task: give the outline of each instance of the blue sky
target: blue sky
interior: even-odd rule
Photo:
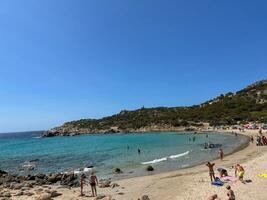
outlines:
[[[198,104],[222,93],[238,90],[253,82],[267,77],[267,1],[226,0],[222,1],[206,0],[168,0],[77,0],[1,0],[0,6],[0,132],[35,130],[47,129],[69,120],[84,118],[97,118],[116,113],[123,109],[135,109],[140,107],[173,106]]]

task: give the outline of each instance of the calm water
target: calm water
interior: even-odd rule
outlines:
[[[0,169],[11,172],[20,173],[21,167],[25,161],[38,159],[37,166],[33,173],[41,172],[43,173],[69,171],[82,167],[93,165],[101,178],[112,177],[111,173],[113,168],[117,167],[121,168],[124,172],[120,177],[134,176],[147,174],[144,169],[147,164],[151,164],[156,168],[155,172],[172,170],[181,168],[196,164],[205,161],[213,159],[217,156],[218,149],[204,150],[202,145],[206,142],[221,143],[225,153],[231,152],[247,141],[245,137],[230,135],[232,134],[221,134],[211,133],[206,136],[206,134],[202,134],[162,133],[128,134],[102,135],[86,135],[71,137],[40,138],[40,132],[31,132],[27,133],[18,133],[0,134]],[[195,142],[189,141],[193,136],[197,137]],[[138,147],[141,151],[140,155],[137,151]]]

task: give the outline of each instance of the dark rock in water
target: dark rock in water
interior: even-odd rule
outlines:
[[[154,171],[154,168],[150,165],[149,164],[146,168],[147,171]]]
[[[123,173],[121,169],[119,168],[115,168],[113,171],[113,173],[118,174]]]

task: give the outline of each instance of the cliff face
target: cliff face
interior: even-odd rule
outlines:
[[[83,119],[69,122],[45,132],[44,136],[69,135],[99,133],[135,132],[158,131],[174,131],[192,127],[203,127],[205,122],[214,125],[244,123],[251,121],[267,122],[267,80],[263,80],[255,83],[236,93],[228,93],[215,98],[202,104],[188,107],[175,107],[169,108],[165,107],[149,108],[143,108],[132,111],[124,110],[117,114],[99,119]]]

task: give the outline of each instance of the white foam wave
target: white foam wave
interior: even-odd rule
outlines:
[[[37,136],[32,138],[37,139],[41,138],[41,136]]]
[[[190,152],[191,151],[187,151],[185,152],[180,154],[172,155],[171,156],[158,159],[156,159],[151,161],[145,162],[140,163],[144,165],[149,164],[153,164],[161,162],[167,161],[168,158],[172,159],[176,159],[177,158],[182,157],[189,154]]]
[[[177,158],[182,157],[190,153],[190,151],[186,151],[186,152],[180,154],[174,155],[169,156],[170,159],[174,159]]]
[[[167,157],[163,157],[165,158],[156,159],[151,161],[146,162],[142,162],[142,164],[146,165],[147,164],[153,164],[165,161],[167,161]]]

